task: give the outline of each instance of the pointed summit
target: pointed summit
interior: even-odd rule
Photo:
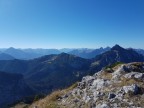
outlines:
[[[64,55],[65,56],[70,55],[64,52],[62,52],[62,53],[58,55],[63,56]]]
[[[98,61],[100,65],[101,64],[104,66],[116,63],[117,62],[129,63],[130,62],[143,62],[144,60],[144,56],[143,56],[139,54],[135,51],[133,50],[125,49],[118,45],[115,45],[115,46],[111,48],[111,50],[104,53],[95,57],[96,64]]]
[[[10,47],[6,50],[17,50],[13,47]]]
[[[3,52],[10,55],[17,59],[25,59],[25,57],[29,57],[30,56],[23,51],[19,49],[16,49],[12,47],[11,47],[7,49]]]
[[[124,50],[124,48],[123,48],[117,44],[110,49],[112,50],[118,50],[116,51]]]

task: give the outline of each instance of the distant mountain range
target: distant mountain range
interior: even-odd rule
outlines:
[[[18,49],[12,47],[5,49],[6,48],[0,49],[0,54],[2,53],[2,55],[0,55],[0,61],[1,60],[7,60],[16,59],[27,60],[36,58],[47,55],[55,54],[66,53],[78,56],[86,59],[90,59],[96,57],[96,56],[101,54],[105,52],[110,50],[111,49],[110,47],[102,48],[103,47],[96,49],[80,48],[76,49],[72,48],[72,49],[65,48],[61,49],[30,49],[32,48],[26,49]],[[137,52],[144,55],[144,50],[142,49],[133,49]]]
[[[144,50],[142,49],[133,49],[140,54],[144,55]]]
[[[63,52],[66,53],[71,54],[84,58],[92,58],[96,56],[97,55],[109,50],[110,49],[109,47],[105,48],[93,49],[82,48],[76,49],[66,49],[68,48],[61,49],[57,50],[59,49],[16,49],[12,47],[11,47],[7,49],[3,49],[2,48],[1,53],[10,55],[11,56],[16,59],[27,60],[36,58],[46,55],[55,54],[59,54]],[[2,59],[0,58],[0,60],[4,60]]]
[[[69,52],[67,53],[71,54],[84,58],[91,59],[89,58],[94,58],[94,57],[107,51],[110,50],[110,47],[105,48],[93,49],[76,49]]]
[[[129,63],[130,62],[144,62],[144,56],[131,49],[125,49],[118,45],[116,45],[110,49],[108,48],[104,49],[102,48],[98,50],[92,50],[85,49],[86,53],[92,54],[92,52],[96,52],[98,55],[97,51],[103,53],[101,54],[96,56],[96,57],[89,59],[82,58],[75,55],[67,54],[68,53],[54,54],[48,55],[33,59],[29,60],[20,60],[16,59],[12,60],[0,60],[0,71],[1,71],[13,74],[21,74],[25,77],[23,78],[29,87],[33,89],[31,90],[35,92],[38,94],[48,94],[54,90],[64,88],[69,86],[75,82],[80,81],[83,76],[94,74],[96,72],[100,70],[104,67],[108,65],[111,65],[117,62]],[[9,52],[14,49],[12,48],[4,51]],[[18,51],[17,51],[18,53],[22,53]],[[0,97],[2,97],[1,93]],[[25,53],[26,52],[22,51],[23,52]],[[18,86],[21,87],[21,85]]]
[[[55,54],[59,54],[62,52],[56,49],[16,49],[12,47],[11,47],[7,49],[3,49],[1,52],[1,53],[11,55],[12,57],[16,59],[27,60],[36,58],[46,55]],[[1,61],[1,57],[0,59]]]

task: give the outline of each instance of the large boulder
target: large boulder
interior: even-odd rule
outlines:
[[[131,78],[142,79],[140,80],[144,79],[144,73],[136,72],[133,72],[129,73],[123,76],[126,78]]]
[[[125,72],[126,68],[124,65],[121,65],[119,68],[112,73],[112,79],[116,81],[120,80],[120,76],[121,77],[123,72]]]
[[[102,89],[107,86],[110,85],[110,81],[109,80],[101,79],[97,79],[93,81],[91,88],[97,90]]]
[[[137,94],[141,93],[140,92],[140,91],[139,87],[135,84],[130,85],[132,86],[123,86],[123,89],[125,93],[127,93],[131,92],[136,95]]]
[[[99,104],[95,107],[98,108],[111,108],[105,103],[101,103],[103,104]]]

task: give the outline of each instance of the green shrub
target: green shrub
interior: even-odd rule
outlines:
[[[111,68],[109,69],[113,68],[118,65],[123,64],[122,62],[117,62],[115,63],[105,67],[105,69],[108,69]]]

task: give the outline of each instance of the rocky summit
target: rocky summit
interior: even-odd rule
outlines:
[[[72,108],[118,108],[122,107],[135,108],[137,107],[142,108],[144,105],[144,63],[130,63],[128,64],[123,64],[115,66],[110,68],[108,67],[93,75],[94,76],[89,76],[83,77],[82,81],[78,83],[78,85],[76,88],[69,92],[61,98],[59,102],[60,106]]]
[[[57,97],[51,104],[47,99],[51,96],[46,97],[46,98],[34,103],[31,107],[32,108],[35,106],[38,108],[48,108],[50,107],[45,107],[50,103],[52,106],[54,103],[54,107],[51,108],[138,108],[143,108],[144,104],[144,63],[136,62],[132,63],[124,64],[119,64],[107,67],[96,73],[92,76],[87,76],[83,77],[82,81],[77,83],[76,87],[68,91],[64,90],[65,92],[59,96],[55,94]]]

